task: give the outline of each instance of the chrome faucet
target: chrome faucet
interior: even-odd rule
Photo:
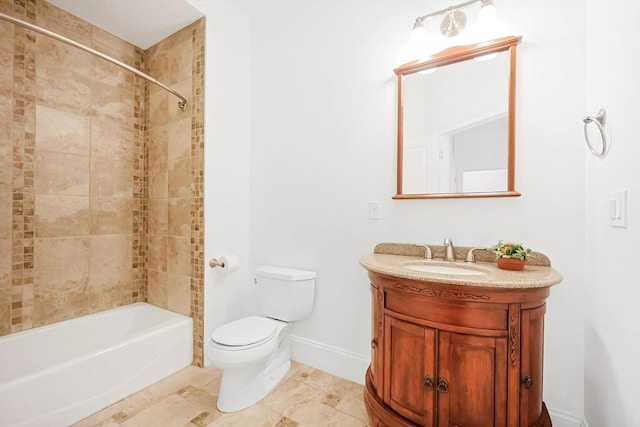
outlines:
[[[425,247],[425,251],[424,258],[428,260],[432,260],[433,258],[432,256],[432,252],[429,246],[427,245],[425,245],[419,244],[415,246]]]
[[[455,261],[454,250],[453,245],[451,240],[448,236],[444,241],[443,245],[444,244],[446,248],[444,260],[447,261],[451,261],[449,262]]]

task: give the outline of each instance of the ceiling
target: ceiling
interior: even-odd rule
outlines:
[[[145,50],[203,16],[203,14],[184,0],[46,0],[50,3]]]

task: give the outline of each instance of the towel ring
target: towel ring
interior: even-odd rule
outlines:
[[[604,127],[606,123],[606,112],[604,109],[600,109],[596,116],[587,116],[583,119],[584,125],[584,133],[587,145],[592,154],[598,157],[603,157],[607,154],[609,147]],[[587,130],[589,123],[595,123],[600,133],[602,140],[602,146],[600,151],[596,150],[589,139],[589,135]]]

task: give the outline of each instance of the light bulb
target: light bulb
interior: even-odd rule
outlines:
[[[425,29],[421,24],[421,22],[416,22],[412,31],[410,38],[400,50],[397,59],[400,64],[408,63],[420,59],[428,43],[428,37]]]
[[[399,53],[398,58],[399,62],[402,64],[417,60],[421,60],[433,55],[441,50],[441,45],[435,38],[428,35],[426,30],[420,22],[415,24],[409,40],[402,48]]]
[[[494,4],[489,2],[483,4],[478,14],[478,17],[476,23],[476,37],[478,41],[490,40],[508,35],[508,30],[506,26],[498,17],[496,8]]]
[[[428,39],[427,34],[425,28],[421,25],[416,25],[412,31],[409,43],[410,48],[416,59],[425,51],[428,44]]]
[[[497,20],[497,10],[494,4],[488,3],[481,7],[480,11],[479,11],[477,20],[480,25],[491,24]]]

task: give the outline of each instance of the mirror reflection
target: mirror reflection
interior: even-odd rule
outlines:
[[[449,62],[422,67],[415,63],[408,72],[397,71],[399,78],[399,92],[398,171],[398,193],[394,198],[465,197],[491,197],[520,195],[513,189],[513,151],[514,147],[512,105],[513,100],[512,77],[515,51],[508,46],[495,53],[486,48],[477,55],[469,54],[466,59],[457,60],[449,58]],[[514,49],[520,38],[513,38]],[[455,55],[459,55],[465,48],[458,48]],[[446,61],[446,55],[441,55],[439,62]]]
[[[471,60],[453,64],[429,74],[415,73],[407,76],[404,81],[404,145],[403,192],[408,193],[447,193],[507,191],[507,126],[509,63],[508,53],[502,52],[497,57],[482,62]]]

